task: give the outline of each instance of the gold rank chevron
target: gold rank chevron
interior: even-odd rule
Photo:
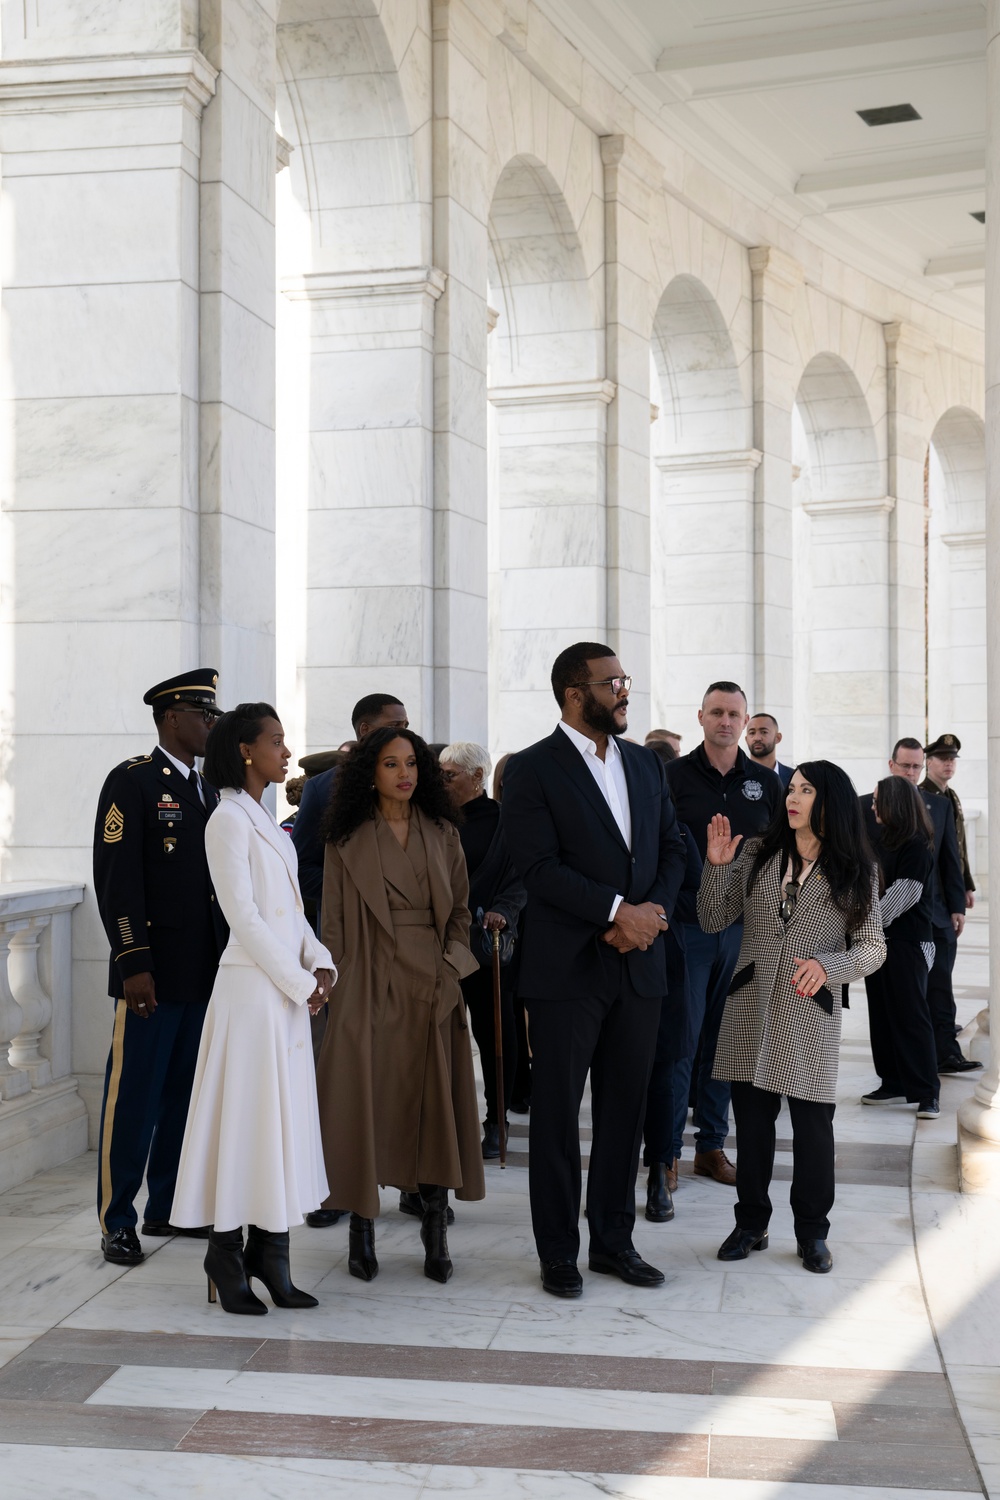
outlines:
[[[123,835],[124,820],[123,815],[113,802],[105,818],[104,829],[104,842],[109,844],[120,842]]]

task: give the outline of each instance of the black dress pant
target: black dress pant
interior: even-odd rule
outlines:
[[[504,1108],[498,1114],[496,1068],[495,1015],[492,968],[482,968],[462,980],[461,988],[479,1051],[484,1080],[487,1119],[495,1123],[506,1118],[513,1090],[517,1058],[517,1039],[509,974],[509,969],[501,968],[501,1037],[503,1064]]]
[[[935,1039],[938,1064],[961,1059],[962,1053],[955,1036],[956,1010],[952,982],[952,974],[957,953],[957,937],[950,923],[945,927],[934,926],[935,957],[928,979],[927,998]]]
[[[928,974],[926,960],[917,942],[888,938],[886,962],[880,969],[866,978],[871,1047],[875,1068],[884,1086],[906,1097],[908,1102],[921,1102],[937,1097],[939,1090],[935,1036],[927,1000]]]
[[[826,1239],[829,1232],[829,1213],[835,1197],[835,1150],[833,1130],[834,1104],[787,1096],[793,1136],[793,1174],[790,1197],[797,1240]],[[782,1096],[743,1082],[733,1082],[731,1097],[737,1137],[737,1201],[734,1213],[738,1227],[760,1235],[768,1226],[772,1209],[769,1193],[775,1155],[775,1123],[780,1110]]]
[[[623,962],[616,957],[617,991],[611,999],[578,994],[525,1000],[532,1053],[532,1097],[529,1137],[529,1188],[533,1230],[540,1259],[576,1261],[580,1246],[581,1159],[579,1133],[579,1112],[588,1071],[591,1078],[593,1129],[587,1187],[587,1213],[591,1252],[610,1254],[631,1248],[635,1216],[635,1186],[648,1080],[654,1054],[662,1000],[637,995]]]

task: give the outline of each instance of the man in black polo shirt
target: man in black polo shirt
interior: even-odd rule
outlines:
[[[705,860],[707,829],[713,814],[725,814],[734,833],[747,838],[762,832],[783,802],[784,793],[776,772],[754,764],[738,745],[749,719],[744,691],[734,682],[723,681],[710,684],[698,716],[705,737],[702,745],[664,767],[679,821],[687,825]],[[712,1079],[716,1044],[726,997],[739,953],[743,924],[734,924],[719,934],[705,934],[697,923],[685,923],[684,940],[693,1011],[692,1033],[700,1036],[700,1058],[695,1093],[695,1173],[734,1186],[736,1174],[723,1149],[729,1130],[730,1083]],[[675,1063],[674,1084],[675,1115],[674,1134],[675,1158],[668,1172],[668,1183],[675,1191],[694,1057]]]

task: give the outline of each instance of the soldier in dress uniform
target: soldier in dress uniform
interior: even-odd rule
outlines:
[[[99,912],[111,946],[109,993],[117,1002],[102,1105],[99,1151],[98,1207],[104,1259],[127,1266],[143,1259],[134,1204],[146,1171],[148,1190],[142,1233],[163,1236],[178,1233],[168,1221],[203,1021],[228,931],[211,885],[204,845],[205,823],[218,802],[218,793],[201,778],[194,763],[204,752],[210,728],[221,711],[216,702],[217,672],[209,667],[183,673],[148,690],[143,701],[152,708],[159,742],[153,753],[136,756],[111,771],[100,794],[94,841],[94,876]]]
[[[940,736],[932,743],[925,747],[926,767],[925,779],[920,785],[920,790],[930,795],[944,795],[953,805],[960,856],[962,864],[967,909],[973,909],[975,902],[975,886],[968,857],[965,820],[959,796],[949,784],[957,768],[957,762],[961,749],[961,742],[955,735],[947,733]]]

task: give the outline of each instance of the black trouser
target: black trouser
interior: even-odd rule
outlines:
[[[532,1100],[529,1137],[529,1187],[533,1229],[540,1260],[576,1260],[580,1244],[581,1163],[579,1133],[579,1112],[588,1070],[591,1078],[593,1128],[587,1189],[587,1213],[591,1252],[613,1254],[631,1247],[635,1216],[635,1184],[648,1080],[654,1053],[662,1000],[637,995],[622,962],[617,992],[612,999],[583,995],[525,1000],[532,1051]]]
[[[826,1239],[829,1232],[829,1213],[835,1197],[835,1149],[833,1131],[834,1104],[787,1096],[793,1136],[793,1174],[790,1197],[797,1240]],[[780,1110],[782,1096],[742,1082],[733,1082],[731,1096],[737,1136],[737,1197],[735,1216],[738,1227],[759,1235],[767,1228],[772,1210],[769,1193],[775,1155],[775,1123]]]
[[[137,1223],[134,1201],[146,1172],[148,1195],[143,1218],[152,1222],[169,1220],[201,1034],[208,1002],[177,1004],[160,1002],[148,1020],[136,1016],[121,998],[116,1004],[112,1044],[107,1063],[99,1142],[98,1211],[102,1229],[109,1233]]]
[[[921,1102],[937,1097],[939,1089],[934,1031],[927,1000],[928,974],[926,961],[918,942],[889,938],[887,942],[887,958],[881,969],[866,977],[871,1047],[875,1069],[885,1087],[905,1096],[908,1102]]]
[[[525,1005],[523,997],[515,991],[513,998],[514,1021],[517,1046],[517,1055],[511,1097],[520,1102],[530,1102],[531,1094],[531,1060],[528,1041]]]
[[[669,1166],[679,1153],[674,1149],[675,1116],[677,1112],[674,1086],[676,1058],[676,1018],[672,1007],[664,1000],[661,1005],[654,1059],[649,1080],[643,1128],[644,1147],[643,1158],[645,1164],[664,1163]]]
[[[934,1032],[938,1064],[961,1059],[962,1053],[955,1036],[956,1010],[952,982],[952,974],[957,952],[957,937],[950,922],[946,927],[934,926],[935,958],[928,978],[927,999]]]
[[[517,1039],[514,1021],[513,1004],[507,969],[501,968],[501,1038],[503,1062],[504,1108],[500,1114],[497,1107],[495,1019],[492,968],[482,968],[462,981],[462,990],[480,1056],[484,1080],[487,1119],[495,1123],[506,1117],[512,1095],[517,1059]]]

